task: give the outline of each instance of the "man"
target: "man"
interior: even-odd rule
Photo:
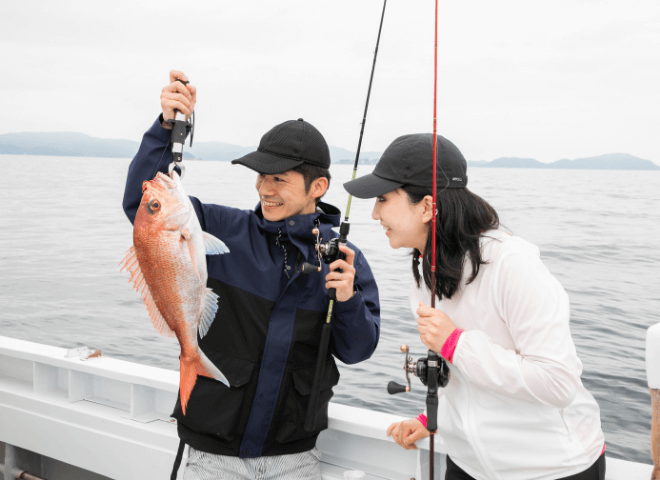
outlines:
[[[208,478],[259,479],[320,479],[319,454],[315,447],[317,434],[327,427],[327,407],[339,375],[333,356],[350,365],[370,358],[378,342],[380,324],[378,291],[371,271],[362,253],[353,245],[339,247],[347,258],[323,266],[320,274],[302,275],[302,262],[317,264],[313,229],[317,228],[324,242],[339,235],[330,229],[339,225],[339,210],[319,200],[329,186],[330,155],[324,137],[310,124],[300,119],[279,124],[262,137],[258,150],[234,161],[256,171],[260,202],[253,212],[204,203],[190,197],[203,230],[223,240],[231,253],[207,258],[209,276],[207,285],[219,296],[218,313],[206,336],[199,341],[202,350],[228,378],[230,387],[204,376],[198,376],[184,417],[179,400],[172,415],[178,420],[178,437],[191,447],[184,480]],[[123,205],[126,214],[133,222],[141,197],[142,181],[152,179],[157,171],[166,172],[171,158],[170,132],[165,121],[174,117],[175,108],[190,117],[194,109],[197,89],[176,80],[188,80],[182,72],[172,71],[161,96],[162,115],[144,136],[141,146],[129,169]],[[322,381],[315,431],[307,432],[303,426],[314,378],[320,335],[328,306],[328,288],[336,288],[337,295],[332,318],[332,336]]]

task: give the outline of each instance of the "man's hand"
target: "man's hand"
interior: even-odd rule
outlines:
[[[355,253],[352,249],[340,243],[338,247],[340,251],[346,254],[346,260],[336,260],[329,265],[330,272],[326,277],[326,289],[336,288],[336,298],[338,302],[343,302],[349,300],[354,294],[354,284],[355,270],[353,266]],[[341,272],[335,271],[341,268]]]
[[[172,70],[169,75],[170,83],[162,89],[161,97],[161,104],[163,115],[165,121],[175,118],[175,110],[178,110],[186,115],[187,120],[193,113],[196,101],[196,88],[189,83],[185,85],[177,80],[188,81],[188,77],[183,72]],[[164,128],[172,128],[169,124],[163,123]]]
[[[429,349],[437,353],[441,351],[442,347],[447,339],[456,328],[448,315],[441,311],[427,306],[422,301],[416,313],[420,316],[417,319],[418,329],[422,343]]]
[[[418,419],[410,419],[401,422],[397,422],[390,425],[387,431],[387,436],[392,436],[395,442],[407,450],[416,449],[415,441],[428,437],[430,433]]]

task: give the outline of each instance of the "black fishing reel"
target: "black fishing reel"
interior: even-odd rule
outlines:
[[[402,345],[400,348],[405,357],[403,367],[406,373],[406,377],[407,385],[402,385],[390,380],[387,388],[388,394],[396,394],[411,391],[410,373],[418,377],[424,386],[428,386],[428,357],[419,358],[416,362],[409,354],[409,349],[407,345]],[[449,369],[445,361],[440,358],[437,367],[437,378],[439,387],[444,387],[448,384],[449,378]]]
[[[345,260],[347,256],[343,253],[339,249],[340,238],[333,238],[327,242],[320,244],[318,248],[322,261],[326,264],[330,264],[335,261],[340,259]]]
[[[350,230],[350,224],[346,222],[342,222],[340,228],[340,236],[336,238],[333,238],[326,242],[321,242],[319,231],[316,227],[313,232],[316,236],[316,243],[315,247],[317,254],[319,265],[315,265],[308,262],[305,262],[302,267],[302,273],[306,274],[319,272],[321,262],[329,265],[330,264],[337,260],[345,260],[346,256],[339,248],[339,244],[347,244],[347,236]]]

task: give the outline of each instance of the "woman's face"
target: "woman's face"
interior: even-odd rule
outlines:
[[[426,243],[428,232],[427,222],[431,220],[432,196],[427,196],[417,204],[412,204],[406,192],[399,188],[381,196],[377,197],[372,213],[372,218],[379,220],[385,231],[391,247],[395,249],[402,248],[416,248],[423,253]]]

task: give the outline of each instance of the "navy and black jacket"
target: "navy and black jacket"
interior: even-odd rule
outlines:
[[[320,274],[303,275],[299,270],[304,261],[316,264],[312,230],[318,218],[323,241],[339,236],[332,228],[339,225],[339,209],[320,202],[316,213],[291,217],[279,222],[266,221],[262,216],[260,205],[253,211],[203,203],[191,196],[202,229],[222,240],[230,250],[230,254],[207,256],[209,278],[207,284],[219,297],[217,314],[206,336],[199,341],[200,347],[227,377],[232,388],[207,377],[198,376],[184,416],[178,399],[173,415],[178,421],[178,434],[184,442],[201,451],[246,458],[304,452],[314,447],[319,432],[327,427],[327,411],[333,388],[338,382],[339,374],[333,356],[349,365],[368,359],[374,351],[379,339],[380,311],[377,287],[368,263],[360,251],[349,242],[349,247],[356,252],[354,262],[356,295],[344,302],[334,302],[331,342],[321,386],[316,432],[308,433],[303,426],[314,375],[320,336],[328,305],[325,277],[329,271],[324,263]],[[165,172],[171,160],[170,130],[164,129],[157,120],[144,136],[138,152],[130,165],[123,203],[125,214],[133,222],[142,197],[142,182],[153,178],[158,171]],[[280,244],[287,250],[291,279],[284,274],[284,249],[275,243],[280,231]]]

